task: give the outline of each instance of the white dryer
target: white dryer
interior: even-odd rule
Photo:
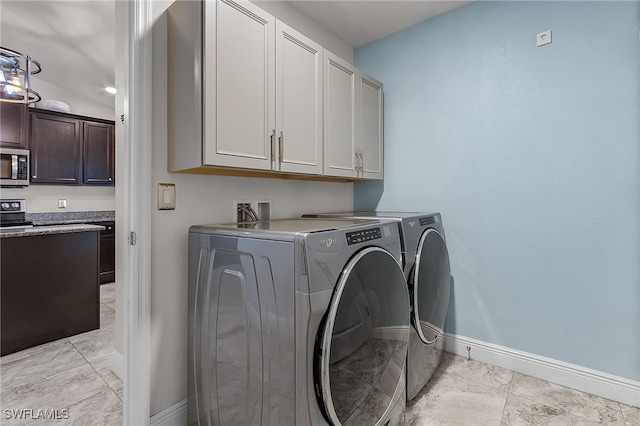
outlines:
[[[398,227],[393,221],[365,220],[292,219],[244,224],[191,226],[189,234],[188,425],[398,425],[403,423],[405,404],[405,366],[410,330],[410,309],[409,294],[401,264],[401,249]]]
[[[451,279],[449,257],[440,213],[390,212],[355,211],[347,212],[303,215],[312,218],[339,218],[384,219],[394,220],[398,226],[402,243],[403,265],[411,297],[412,321],[413,326],[411,331],[406,372],[407,392],[407,399],[412,400],[430,379],[440,363],[444,346],[444,326],[449,303]]]

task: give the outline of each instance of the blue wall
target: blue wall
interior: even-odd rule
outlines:
[[[485,2],[480,0],[355,50],[355,64],[385,84],[385,182],[356,184],[354,205],[358,209],[442,211],[455,285],[446,331],[579,365],[634,380],[640,380],[639,199],[639,6],[639,2]],[[553,30],[553,44],[536,48],[536,32]]]

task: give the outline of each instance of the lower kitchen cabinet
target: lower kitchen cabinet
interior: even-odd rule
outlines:
[[[48,342],[99,328],[99,231],[90,231],[2,238],[0,278],[0,351],[2,356]]]
[[[103,226],[105,229],[100,232],[100,261],[99,268],[100,284],[110,283],[115,281],[115,221],[105,221],[103,222],[94,222],[89,224]]]

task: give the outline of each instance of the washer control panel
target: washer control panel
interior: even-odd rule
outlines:
[[[436,218],[433,216],[426,216],[428,217],[423,217],[419,218],[419,222],[420,226],[424,226],[431,225],[435,223],[436,223]]]
[[[351,232],[346,233],[347,243],[349,245],[357,244],[382,238],[381,228],[377,227],[364,230]]]

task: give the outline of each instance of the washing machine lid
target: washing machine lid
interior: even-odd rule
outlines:
[[[412,321],[418,335],[423,343],[431,344],[444,334],[444,327],[449,301],[451,278],[449,258],[447,248],[443,237],[436,229],[429,229],[421,235],[418,245],[414,271],[410,274],[409,283],[412,290],[413,316]]]
[[[331,424],[340,425],[348,421],[352,424],[373,425],[382,424],[398,403],[404,405],[404,369],[407,352],[410,326],[409,294],[402,268],[394,257],[387,251],[378,247],[367,247],[354,255],[347,264],[338,280],[325,318],[320,327],[316,351],[314,376],[316,392],[321,409]]]

